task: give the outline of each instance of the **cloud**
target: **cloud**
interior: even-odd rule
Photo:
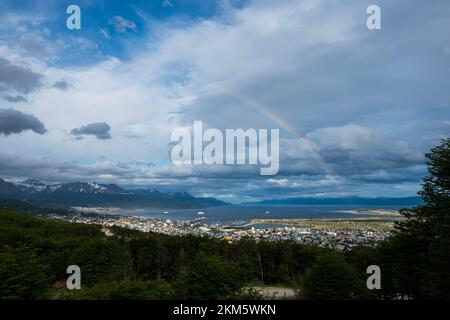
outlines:
[[[54,44],[50,45],[48,44],[48,40],[43,32],[35,30],[25,33],[18,38],[18,43],[20,46],[21,50],[32,56],[45,58],[47,56],[54,54],[55,48]]]
[[[106,39],[109,40],[111,39],[110,35],[107,29],[105,28],[100,28],[98,32],[101,35]]]
[[[121,16],[114,16],[109,22],[114,28],[116,32],[123,33],[127,31],[127,30],[131,30],[135,32],[137,31],[137,28],[135,22],[126,19]]]
[[[71,134],[75,136],[92,135],[101,140],[111,139],[110,130],[111,129],[109,125],[105,122],[100,122],[96,123],[92,123],[85,126],[83,126],[79,128],[75,128],[70,131]]]
[[[422,153],[409,147],[406,143],[389,138],[370,129],[353,123],[337,127],[320,128],[305,135],[318,149],[325,162],[327,162],[339,174],[347,175],[357,173],[361,174],[376,171],[389,169],[404,168],[411,166],[424,164],[425,159]]]
[[[42,172],[64,180],[64,173],[73,178],[88,173],[97,179],[99,174],[113,181],[132,184],[151,184],[189,190],[196,194],[208,193],[238,197],[290,196],[339,193],[378,196],[411,194],[423,175],[423,154],[449,133],[448,121],[450,94],[446,87],[450,62],[448,58],[448,35],[441,31],[450,29],[450,22],[446,17],[449,1],[435,1],[430,5],[417,0],[382,1],[383,31],[369,32],[365,26],[367,1],[350,0],[344,4],[320,0],[285,1],[281,0],[247,1],[238,7],[223,5],[213,15],[198,19],[185,19],[181,8],[172,14],[140,20],[145,25],[132,37],[123,36],[119,42],[98,41],[103,35],[97,33],[101,25],[93,26],[91,35],[86,34],[88,50],[79,50],[78,37],[64,38],[63,51],[57,51],[57,59],[49,61],[43,56],[33,54],[33,63],[28,63],[29,51],[15,51],[22,33],[20,24],[1,33],[0,54],[12,66],[41,75],[44,86],[32,92],[27,108],[45,118],[45,124],[53,129],[43,137],[32,135],[16,135],[4,140],[3,149],[26,155],[30,154],[86,162],[93,161],[103,154],[115,165],[98,162],[87,167],[76,165],[65,171],[63,164],[57,176],[49,169]],[[280,170],[278,176],[262,179],[256,166],[173,167],[167,157],[171,131],[175,128],[190,126],[194,120],[202,120],[208,128],[280,128]],[[114,125],[114,143],[85,139],[74,144],[72,139],[60,138],[71,127],[77,133],[81,124],[91,123],[94,118]],[[116,16],[105,29],[107,33],[137,31],[136,23]],[[0,82],[0,91],[11,96],[26,91],[16,84],[7,86]],[[133,160],[145,162],[151,161],[157,164],[146,172],[134,169]],[[73,87],[67,91],[52,89],[52,85],[61,79],[69,79]],[[52,30],[51,35],[42,37],[50,47],[59,30]],[[414,25],[404,22],[414,15]],[[7,45],[14,54],[4,54]],[[127,153],[118,146],[127,144]],[[81,140],[86,134],[73,134]],[[91,41],[99,46],[88,46]],[[127,168],[116,163],[127,163]]]
[[[41,75],[36,73],[33,71],[24,67],[12,64],[11,62],[1,57],[0,58],[0,91],[9,90],[11,89],[25,93],[33,90],[41,86],[40,79],[41,81]]]
[[[57,88],[61,90],[68,90],[71,86],[71,85],[67,80],[63,79],[58,81],[57,81],[53,84],[53,88]]]
[[[23,178],[32,176],[42,180],[54,182],[80,181],[94,181],[92,180],[107,182],[126,182],[134,179],[138,180],[143,176],[148,179],[152,176],[148,172],[148,168],[151,164],[144,166],[145,165],[135,166],[134,162],[126,163],[117,163],[105,160],[101,160],[86,164],[82,164],[77,161],[72,161],[29,155],[23,156],[16,154],[7,153],[0,151],[0,177],[19,177]]]
[[[11,134],[17,134],[27,130],[31,130],[39,134],[44,134],[47,130],[42,122],[38,118],[33,115],[23,113],[19,111],[12,109],[0,109],[0,134],[7,136]]]
[[[167,0],[164,0],[162,4],[162,7],[166,8],[169,7],[173,7],[173,3],[172,5],[171,1]]]
[[[13,96],[9,95],[6,95],[2,98],[5,100],[9,102],[16,103],[25,102],[29,101],[22,95],[17,95]]]

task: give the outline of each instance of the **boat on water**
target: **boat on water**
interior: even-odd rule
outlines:
[[[268,211],[265,211],[266,214],[270,214],[272,212]]]
[[[162,212],[165,214],[166,214],[170,213],[167,211]]]
[[[200,211],[196,213],[199,215],[204,215],[204,212]]]

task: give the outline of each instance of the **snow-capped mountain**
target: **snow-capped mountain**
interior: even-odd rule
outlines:
[[[149,189],[126,190],[114,184],[102,184],[94,182],[76,182],[53,184],[47,184],[35,179],[29,179],[17,184],[0,179],[0,198],[20,199],[24,199],[42,204],[61,207],[80,206],[112,206],[140,208],[147,207],[160,208],[158,207],[171,208],[192,208],[224,205],[225,203],[213,198],[196,198],[186,192],[177,192],[173,193],[163,192],[153,188]]]
[[[34,179],[28,179],[18,184],[18,187],[25,192],[40,192],[46,189],[48,186],[41,182],[41,181]]]
[[[34,179],[27,179],[16,186],[21,190],[26,193],[36,193],[40,192],[45,193],[62,192],[77,193],[100,194],[98,193],[108,194],[106,193],[115,194],[128,194],[129,192],[125,190],[114,184],[100,184],[93,182],[80,182],[64,183],[47,185],[38,180]]]
[[[53,185],[48,186],[44,191],[49,192],[63,192],[80,193],[103,194],[128,194],[129,192],[125,190],[114,184],[100,184],[93,182],[74,182],[72,183],[68,183]]]

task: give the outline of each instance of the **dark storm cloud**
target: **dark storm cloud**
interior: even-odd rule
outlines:
[[[238,179],[234,176],[229,177],[204,174],[186,175],[181,179],[182,174],[177,174],[165,172],[159,168],[144,167],[133,162],[123,163],[116,163],[104,160],[89,164],[81,164],[75,161],[68,161],[41,157],[23,156],[4,153],[0,152],[0,177],[7,178],[26,178],[31,176],[51,182],[86,181],[112,182],[122,184],[149,186],[157,186],[159,190],[170,191],[185,190],[196,196],[208,196],[215,195],[224,200],[233,202],[262,200],[269,195],[273,198],[283,198],[305,196],[345,196],[349,195],[372,196],[376,194],[380,196],[390,196],[389,190],[394,183],[401,195],[410,195],[416,191],[417,182],[412,177],[419,179],[423,172],[423,168],[417,167],[406,171],[400,170],[380,171],[372,175],[343,177],[332,177],[325,175],[313,175],[281,176],[263,177],[256,175],[241,174]],[[382,187],[388,188],[386,192],[379,192]],[[405,181],[405,175],[410,177],[409,181]],[[362,182],[365,188],[360,188]]]
[[[54,182],[87,181],[127,181],[145,176],[150,179],[149,173],[141,168],[133,166],[133,163],[115,163],[107,161],[100,161],[89,164],[81,164],[76,161],[71,161],[26,155],[22,155],[7,153],[0,151],[0,177],[17,178],[35,177],[42,180]],[[104,177],[109,176],[109,180]]]
[[[29,101],[22,95],[17,95],[13,96],[9,95],[7,95],[3,97],[3,99],[9,102],[16,103],[25,102]]]
[[[349,176],[349,179],[356,182],[369,183],[376,183],[395,184],[403,182],[415,182],[419,183],[422,177],[426,175],[426,167],[424,164],[403,168],[399,168],[387,170],[380,169],[365,175],[358,174]]]
[[[322,128],[306,134],[306,138],[313,142],[318,148],[324,161],[334,168],[337,173],[342,175],[361,174],[370,173],[379,170],[385,170],[401,168],[424,164],[424,157],[422,153],[410,147],[404,142],[390,138],[360,125],[352,124],[338,127]]]
[[[70,131],[71,134],[75,136],[80,137],[86,135],[92,135],[101,140],[111,139],[110,130],[111,129],[109,125],[105,122],[100,122],[96,123],[92,123],[85,126],[83,126],[79,128],[75,128]]]
[[[29,69],[11,64],[8,60],[0,57],[0,91],[11,89],[26,93],[40,86],[41,86],[40,79],[42,76]]]
[[[227,194],[242,196],[247,201],[262,199],[268,195],[272,197],[325,196],[344,196],[357,194],[361,196],[370,196],[376,195],[393,196],[389,192],[395,191],[397,196],[414,194],[425,172],[424,158],[423,153],[403,142],[394,138],[380,134],[366,127],[350,123],[343,126],[323,128],[306,133],[305,138],[282,138],[280,142],[280,169],[277,175],[260,177],[259,166],[222,165],[218,166],[197,165],[171,166],[156,168],[153,172],[153,178],[159,179],[169,187],[177,186],[181,189],[188,190],[194,194],[208,193],[223,196],[222,200],[227,200]]]
[[[42,122],[38,118],[33,115],[23,113],[19,111],[12,109],[0,109],[0,134],[7,136],[11,134],[15,134],[20,133],[26,130],[31,130],[39,134],[44,134],[47,130]]]
[[[305,138],[281,138],[280,143],[280,166],[276,177],[302,176],[331,175],[343,176],[362,175],[370,177],[371,174],[379,172],[383,169],[384,175],[379,177],[387,180],[390,171],[402,168],[406,168],[423,165],[425,160],[423,153],[403,142],[388,136],[380,134],[366,127],[351,123],[343,126],[323,128],[306,133]],[[218,165],[212,166],[204,165],[186,166],[165,167],[155,171],[156,176],[176,178],[194,176],[202,178],[220,179],[233,178],[239,180],[244,179],[259,178],[261,165]],[[172,147],[175,143],[170,143],[168,147],[169,155]],[[397,172],[397,179],[402,172]],[[405,174],[407,180],[409,174]]]

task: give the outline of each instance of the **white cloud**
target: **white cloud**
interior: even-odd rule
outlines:
[[[125,17],[119,16],[114,16],[109,22],[114,28],[116,32],[123,33],[129,30],[136,32],[137,31],[137,27],[135,22],[124,18]]]
[[[105,28],[101,28],[98,33],[102,35],[105,39],[110,40],[111,38],[109,33],[107,29]]]

